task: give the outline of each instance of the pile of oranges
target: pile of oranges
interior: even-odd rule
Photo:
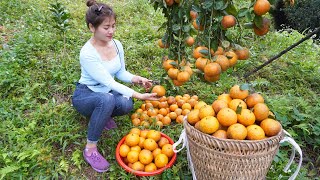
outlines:
[[[254,93],[250,94],[248,90],[242,90],[239,85],[235,85],[230,89],[229,93],[225,93],[218,96],[210,106],[201,100],[196,104],[194,109],[187,116],[188,123],[195,126],[195,128],[206,134],[210,134],[216,137],[225,139],[248,140],[258,140],[277,135],[281,130],[281,124],[275,119],[273,114],[264,102],[264,99],[260,93]]]
[[[161,127],[169,125],[174,121],[178,123],[183,123],[183,117],[189,113],[199,101],[197,95],[190,96],[188,93],[183,95],[169,96],[162,96],[159,101],[151,101],[145,100],[141,105],[131,116],[131,120],[134,126],[143,126],[147,128],[151,125],[155,125]],[[159,95],[164,93],[158,92]]]
[[[132,128],[128,134],[126,135],[124,143],[120,146],[119,150],[119,154],[122,158],[124,163],[129,167],[135,171],[149,172],[153,172],[159,169],[164,167],[168,164],[175,153],[173,152],[172,145],[166,137],[162,136],[160,132],[155,130],[141,130],[137,128]]]

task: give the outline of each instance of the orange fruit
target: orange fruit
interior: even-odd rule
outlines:
[[[142,121],[140,125],[146,127],[144,128],[149,128],[150,127],[150,123],[147,121]]]
[[[190,78],[190,74],[186,71],[180,71],[177,76],[177,81],[182,82],[182,83],[187,82]]]
[[[163,124],[161,120],[158,121],[157,120],[155,125],[159,127],[160,128],[164,127],[163,126]]]
[[[181,99],[177,100],[177,104],[179,108],[180,106],[182,109],[182,107],[185,102],[185,99],[184,101],[182,97]]]
[[[158,111],[158,113],[164,116],[168,114],[167,109],[165,108],[160,108]]]
[[[180,108],[175,109],[174,111],[177,115],[178,116],[182,114],[182,109]]]
[[[234,85],[230,90],[230,92],[229,93],[231,98],[235,99],[239,99],[243,100],[249,95],[249,91],[247,90],[241,90],[239,85]]]
[[[224,50],[223,47],[219,46],[218,47],[215,53],[213,54],[216,55],[223,55],[224,54]]]
[[[200,98],[196,95],[193,95],[192,94],[191,99],[195,99],[197,102],[199,99]]]
[[[160,97],[160,100],[158,101],[162,102],[166,102],[167,104],[167,97],[165,96]],[[159,103],[159,105],[160,105],[160,104]],[[161,108],[161,107],[160,106],[160,108]]]
[[[236,123],[227,128],[227,134],[228,138],[233,139],[240,140],[244,140],[246,138],[247,134],[247,128],[243,125],[239,123]]]
[[[157,168],[155,164],[153,163],[149,163],[151,164],[146,165],[144,171],[147,172],[153,172],[157,170]]]
[[[196,129],[200,131],[200,127],[199,124],[200,126],[200,121],[199,121],[194,125],[195,129]]]
[[[156,155],[160,154],[161,152],[161,148],[157,147],[159,148],[156,148],[156,149],[152,151],[153,158],[155,159]]]
[[[154,108],[157,108],[160,102],[158,101],[151,101],[151,105],[152,104]]]
[[[221,26],[225,29],[235,26],[236,22],[236,18],[232,15],[227,15],[223,16],[223,17],[221,21]]]
[[[219,138],[223,139],[227,139],[227,132],[224,130],[221,129],[217,130],[214,134],[213,132],[213,136]]]
[[[222,108],[224,108],[228,107],[228,105],[225,101],[221,100],[216,100],[212,103],[212,107],[214,110],[216,115]]]
[[[193,45],[195,41],[193,37],[190,36],[186,38],[185,42],[188,46],[192,46]]]
[[[232,51],[229,51],[225,53],[225,55],[229,60],[229,66],[232,67],[237,63],[238,59],[238,57],[236,53]]]
[[[130,151],[127,155],[128,162],[133,163],[137,162],[139,159],[139,152],[137,151]]]
[[[161,101],[159,104],[159,108],[167,108],[168,106],[168,105],[167,101]]]
[[[247,109],[242,109],[240,113],[241,114],[237,114],[237,121],[245,126],[248,126],[254,124],[255,120],[255,116],[253,112],[251,110]]]
[[[247,105],[246,104],[243,100],[239,99],[233,99],[228,105],[230,109],[235,110],[233,111],[237,112],[238,107],[242,109],[247,109]]]
[[[143,149],[139,154],[139,160],[142,164],[146,165],[152,162],[153,158],[153,155],[151,151],[146,149]]]
[[[157,93],[157,96],[161,97],[165,95],[166,91],[164,87],[160,85],[155,85],[152,89],[151,93],[152,92],[153,93]]]
[[[171,112],[167,115],[169,116],[171,120],[175,120],[177,118],[177,114],[175,112]]]
[[[124,144],[122,144],[119,149],[119,153],[121,157],[126,157],[127,155],[130,151],[130,147],[128,145]]]
[[[141,148],[145,147],[143,146],[145,138],[140,136],[139,139],[139,144],[138,144],[140,148]]]
[[[207,134],[211,134],[218,130],[219,126],[219,122],[216,117],[212,116],[207,116],[203,118],[199,121],[199,127],[200,131]]]
[[[184,83],[185,82],[181,82],[177,80],[173,80],[173,84],[176,86],[182,86]]]
[[[168,48],[169,47],[167,43],[166,45],[162,40],[163,39],[158,39],[157,43],[160,48]]]
[[[209,63],[204,67],[204,71],[205,75],[210,76],[215,76],[221,73],[222,70],[220,65],[218,63],[214,62],[213,63]]]
[[[251,94],[247,97],[245,101],[248,107],[251,108],[258,103],[264,103],[264,98],[258,93],[255,93]]]
[[[171,158],[174,154],[172,146],[172,144],[165,144],[162,148],[161,153],[164,154],[169,158]]]
[[[268,118],[269,114],[269,110],[268,106],[264,103],[257,103],[253,108],[253,112],[255,116],[257,121],[261,121]]]
[[[217,115],[217,118],[219,122],[222,126],[229,126],[234,124],[237,123],[237,115],[235,111],[229,108],[224,108],[220,110]]]
[[[199,109],[203,106],[208,104],[203,101],[197,101],[199,102],[195,104],[194,109]]]
[[[163,137],[161,137],[158,143],[159,147],[162,148],[165,144],[169,144],[169,140],[167,138]]]
[[[163,68],[167,71],[171,68],[174,68],[174,65],[172,64],[176,64],[176,61],[168,59],[169,60],[164,60],[162,64]]]
[[[131,116],[131,120],[136,119],[134,118],[139,118],[141,116],[137,113],[132,113],[134,114],[131,114],[130,118]]]
[[[171,118],[168,116],[164,116],[162,120],[161,120],[164,126],[172,124],[171,123]]]
[[[156,142],[160,140],[161,136],[161,133],[159,131],[153,130],[149,130],[147,134],[147,138],[149,138],[155,140]]]
[[[213,107],[209,105],[206,105],[202,106],[199,110],[199,118],[202,119],[207,116],[215,116],[215,112],[213,108],[211,108]]]
[[[192,98],[191,98],[186,102],[190,104],[192,108],[194,107],[197,102],[198,101]]]
[[[170,111],[173,112],[178,108],[180,107],[176,104],[171,104],[169,107]]]
[[[146,138],[147,136],[147,134],[149,130],[141,130],[140,135],[140,137]]]
[[[181,114],[184,116],[185,116],[190,113],[190,110],[188,109],[184,109]]]
[[[270,137],[270,136],[274,136],[278,134],[281,130],[281,125],[279,121],[272,119],[268,118],[264,120],[260,123],[261,128],[264,130],[264,131],[266,135]]]
[[[270,23],[269,19],[265,18],[263,18],[262,22],[262,26],[260,27],[256,26],[256,24],[253,25],[253,29],[255,34],[259,36],[262,36],[268,33],[269,31]]]
[[[175,103],[176,102],[175,97],[171,96],[168,96],[167,99],[167,103],[170,105]]]
[[[172,6],[174,2],[174,0],[165,0],[165,1],[167,5],[168,6]]]
[[[195,29],[198,30],[203,31],[204,30],[204,26],[198,23],[196,19],[194,20],[193,20],[192,24]]]
[[[198,14],[198,13],[192,10],[190,12],[190,16],[192,20],[193,18],[193,20],[197,18]]]
[[[170,68],[167,72],[168,76],[172,79],[175,80],[173,79],[177,79],[178,74],[180,71],[176,68]]]
[[[241,49],[236,49],[235,52],[238,57],[238,60],[244,60],[248,59],[250,54],[249,55],[249,50],[247,48],[243,48]]]
[[[138,162],[133,163],[131,168],[136,171],[144,171],[145,167],[144,164],[140,163],[142,162],[136,161]]]
[[[183,71],[185,71],[189,73],[191,77],[192,73],[193,75],[193,71],[192,68],[189,66],[183,66]]]
[[[204,74],[204,79],[209,82],[215,82],[219,80],[220,78],[220,74],[215,75],[213,76],[209,76],[206,74]]]
[[[222,71],[226,71],[230,66],[229,60],[226,56],[222,55],[218,55],[216,56],[216,60],[215,62],[219,64],[221,68]]]
[[[132,147],[131,146],[130,151],[135,151],[140,152],[141,151],[141,147],[138,145]]]
[[[127,164],[129,168],[130,167],[132,170],[133,163],[128,162]]]
[[[260,16],[266,14],[268,12],[269,12],[271,6],[268,0],[257,0],[253,7],[254,11],[255,14]]]
[[[185,103],[181,106],[182,110],[186,109],[191,110],[192,108],[190,104],[186,102],[187,103]]]
[[[250,140],[260,140],[265,138],[265,133],[264,131],[260,126],[256,125],[251,125],[247,127],[247,139]]]
[[[139,135],[132,133],[130,133],[126,136],[125,140],[125,144],[126,144],[131,147],[134,146],[138,145],[140,140]]]
[[[195,63],[196,68],[202,71],[204,71],[204,68],[207,64],[208,63],[210,62],[209,59],[203,57],[199,57],[199,59],[198,57]]]
[[[166,166],[168,163],[168,157],[164,154],[160,153],[162,154],[158,154],[155,159],[154,162],[157,167],[157,168],[161,168]]]
[[[193,51],[193,56],[196,60],[197,59],[201,57],[206,57],[204,56],[208,55],[208,48],[203,46],[200,46],[196,47]]]
[[[193,109],[195,110],[191,110],[189,114],[187,116],[187,120],[189,124],[194,125],[199,121],[200,121],[199,114],[199,109]]]
[[[230,94],[222,93],[224,94],[219,95],[217,98],[217,100],[222,100],[226,102],[228,104],[231,102],[232,98],[231,99]]]
[[[146,138],[144,142],[143,143],[144,149],[146,149],[152,151],[158,147],[158,145],[155,140],[150,138]]]
[[[176,117],[176,122],[180,124],[182,124],[183,123],[184,115],[178,115],[177,119]]]
[[[158,109],[156,108],[151,108],[147,110],[147,114],[149,117],[153,117],[157,115],[158,113]]]
[[[134,119],[132,119],[132,124],[135,126],[139,126],[141,122],[140,119],[136,118]]]

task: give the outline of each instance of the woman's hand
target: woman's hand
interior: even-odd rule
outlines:
[[[133,83],[141,85],[147,90],[145,91],[149,91],[152,86],[152,80],[150,80],[146,78],[139,76],[134,76],[132,80]]]
[[[134,92],[132,97],[136,98],[137,99],[144,100],[148,100],[153,101],[160,100],[160,99],[157,95],[157,93],[143,93],[143,94],[136,92]]]

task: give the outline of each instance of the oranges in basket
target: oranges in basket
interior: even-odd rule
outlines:
[[[173,150],[172,145],[174,143],[172,139],[159,131],[155,130],[141,130],[137,128],[132,128],[128,134],[120,140],[117,146],[116,151],[116,159],[119,164],[128,172],[130,172],[138,176],[151,176],[155,175],[160,174],[166,169],[172,166],[176,159],[176,154]]]
[[[189,124],[194,126],[197,129],[204,133],[209,134],[218,138],[226,139],[245,140],[258,140],[277,135],[282,129],[280,122],[275,119],[261,94],[255,93],[250,94],[249,90],[242,89],[239,85],[235,85],[230,89],[229,93],[225,93],[218,96],[217,99],[212,102],[211,106],[202,101],[200,101],[195,105],[193,110],[191,110],[186,119]]]

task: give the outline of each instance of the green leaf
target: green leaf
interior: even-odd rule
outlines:
[[[259,28],[263,28],[263,20],[262,16],[255,16],[254,19],[254,24]]]
[[[237,17],[242,18],[240,17],[245,17],[246,15],[249,11],[249,9],[245,8],[241,8],[243,9],[240,9],[237,15]]]
[[[199,51],[200,53],[204,55],[208,55],[209,54],[209,50],[203,49]]]
[[[214,2],[210,0],[206,0],[202,5],[203,5],[203,9],[210,9],[212,7],[213,3]]]
[[[180,30],[181,27],[180,24],[174,24],[172,27],[173,32],[174,31],[176,31]]]
[[[191,27],[189,26],[191,25],[184,25],[182,29],[182,31],[187,33],[190,32]]]
[[[223,10],[225,6],[224,1],[223,0],[219,0],[215,2],[214,7],[215,10]]]
[[[233,16],[237,16],[237,12],[238,13],[236,8],[233,4],[229,4],[226,9],[225,9],[227,13],[233,15]]]
[[[236,109],[236,114],[241,114],[242,108],[242,106],[238,105]]]

